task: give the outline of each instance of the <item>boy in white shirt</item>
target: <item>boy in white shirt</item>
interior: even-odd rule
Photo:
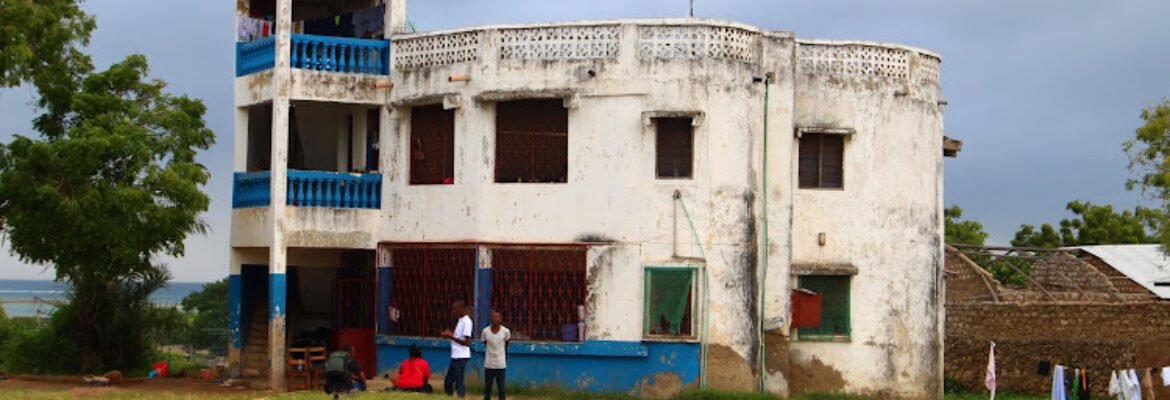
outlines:
[[[459,319],[454,331],[444,330],[441,336],[451,341],[451,357],[450,364],[445,377],[444,386],[445,392],[448,396],[453,395],[457,390],[459,397],[465,397],[466,393],[464,378],[465,367],[471,355],[470,344],[473,331],[473,324],[467,313],[467,308],[465,303],[461,301],[455,301],[452,305],[452,313]]]
[[[493,383],[498,384],[498,399],[506,400],[505,379],[507,346],[510,340],[510,330],[502,325],[502,314],[493,310],[490,315],[490,326],[483,329],[482,335],[485,345],[484,367],[485,371],[485,385],[484,400],[490,400]]]

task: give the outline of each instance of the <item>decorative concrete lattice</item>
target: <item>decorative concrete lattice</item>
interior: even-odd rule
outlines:
[[[755,62],[758,58],[760,34],[742,29],[730,27],[694,25],[652,25],[639,27],[638,57],[642,59],[695,59],[714,58],[747,62]]]
[[[940,66],[941,60],[938,58],[933,56],[920,54],[918,57],[918,63],[915,73],[920,83],[927,83],[938,84],[940,79]]]
[[[908,79],[910,75],[910,61],[915,55],[908,50],[860,44],[799,44],[799,68],[802,73],[840,77],[879,77]]]
[[[596,26],[571,26],[507,29],[500,30],[500,59],[529,60],[597,59],[606,58],[616,58],[619,54],[622,29],[616,25],[600,25]]]
[[[446,65],[464,62],[472,62],[480,59],[481,31],[472,31],[404,39],[393,41],[394,69],[410,69]]]

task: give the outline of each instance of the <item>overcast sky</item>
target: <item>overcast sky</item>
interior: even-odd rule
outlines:
[[[1140,124],[1140,109],[1170,96],[1170,0],[1100,2],[1059,0],[899,1],[816,0],[696,0],[696,16],[742,21],[765,29],[791,31],[801,38],[850,39],[893,42],[926,48],[942,55],[942,85],[949,104],[945,116],[945,133],[966,143],[958,159],[946,159],[946,204],[959,204],[969,217],[983,222],[995,243],[1006,243],[1021,223],[1055,222],[1066,216],[1065,203],[1078,199],[1130,208],[1142,199],[1123,188],[1129,174],[1121,145]],[[234,2],[199,0],[89,0],[84,6],[99,22],[89,49],[101,69],[135,51],[147,55],[154,76],[170,82],[169,90],[202,99],[209,108],[206,120],[219,137],[218,144],[200,158],[212,170],[209,236],[189,238],[186,258],[168,261],[178,281],[211,281],[227,275],[230,222],[234,55],[233,44]],[[620,18],[686,16],[688,0],[602,0],[580,1],[519,0],[416,0],[409,4],[410,21],[421,31],[485,24]],[[13,134],[31,134],[31,89],[0,90],[0,140],[7,142]],[[0,243],[0,278],[36,279],[53,277],[41,267],[24,265],[7,254],[7,247]]]

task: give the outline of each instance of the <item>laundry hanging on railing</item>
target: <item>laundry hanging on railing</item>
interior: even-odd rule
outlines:
[[[267,37],[274,33],[274,26],[272,22],[268,20],[246,16],[238,16],[237,21],[237,41],[242,42],[249,42]]]

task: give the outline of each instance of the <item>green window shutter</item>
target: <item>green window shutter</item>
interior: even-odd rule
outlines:
[[[647,267],[645,271],[644,316],[644,334],[648,336],[692,336],[691,321],[691,314],[694,274],[695,269],[684,267]]]
[[[838,337],[847,337],[851,334],[850,301],[850,276],[801,276],[798,283],[799,287],[822,295],[821,326],[814,328],[802,328],[798,330],[799,337],[803,339],[828,339]]]

